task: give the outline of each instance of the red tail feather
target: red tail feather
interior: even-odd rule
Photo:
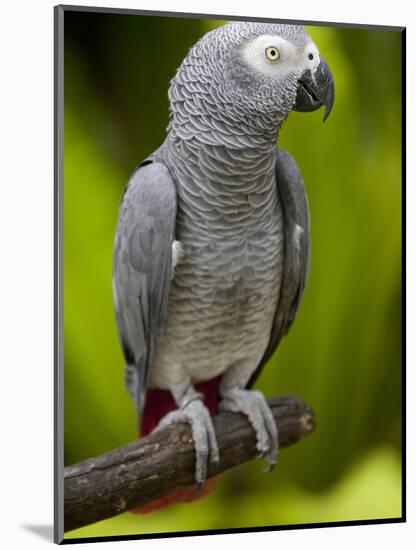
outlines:
[[[176,404],[170,392],[166,390],[156,389],[148,389],[146,397],[146,401],[143,414],[141,437],[149,434],[157,425],[161,419],[169,412],[177,408]],[[215,486],[216,478],[215,477],[208,479],[202,489],[197,489],[196,485],[182,489],[141,506],[130,510],[130,512],[137,514],[144,514],[177,502],[190,502],[201,498],[211,493]],[[195,384],[195,389],[203,394],[205,404],[213,416],[216,412],[219,398],[219,390],[220,376],[213,379]]]

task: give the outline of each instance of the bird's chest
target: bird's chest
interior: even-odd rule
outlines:
[[[229,234],[218,231],[211,233],[209,239],[194,237],[192,242],[185,239],[183,262],[177,266],[170,293],[166,336],[169,343],[170,357],[177,357],[179,362],[185,365],[193,380],[204,380],[209,372],[212,376],[219,375],[236,362],[250,360],[254,368],[267,345],[280,291],[283,256],[283,231],[280,207],[277,203],[258,223],[257,228],[246,233],[239,231],[236,239]]]
[[[177,184],[178,202],[175,238],[182,243],[184,254],[182,260],[176,267],[169,295],[168,314],[163,337],[158,349],[158,361],[162,364],[164,359],[186,365],[194,379],[205,379],[207,368],[213,375],[222,373],[231,365],[245,357],[252,357],[253,366],[267,345],[280,291],[283,259],[283,218],[275,178],[275,151],[259,156],[258,150],[234,151],[213,147],[196,150],[171,148],[170,166]],[[211,372],[215,363],[215,373]]]
[[[244,230],[239,226],[235,232],[216,229],[206,232],[194,232],[191,237],[179,230],[179,236],[184,248],[184,259],[175,272],[174,286],[185,288],[214,304],[227,304],[231,307],[238,305],[241,310],[245,304],[260,298],[259,294],[268,293],[265,287],[269,282],[277,280],[282,266],[283,229],[280,208],[276,204],[254,224],[247,224]]]
[[[198,329],[208,335],[217,349],[221,344],[229,349],[243,336],[258,341],[259,332],[270,330],[279,293],[283,256],[283,219],[275,183],[272,178],[267,186],[262,179],[258,184],[234,193],[220,193],[216,197],[201,190],[203,184],[207,188],[206,181],[193,189],[193,201],[189,200],[192,192],[187,189],[179,194],[179,199],[176,238],[180,240],[184,249],[184,258],[175,271],[170,300],[170,311],[172,318],[178,321],[184,318],[184,311],[188,311],[188,317],[192,319],[193,329],[189,334],[189,339],[198,340]]]

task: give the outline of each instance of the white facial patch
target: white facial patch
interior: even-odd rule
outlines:
[[[311,40],[306,46],[297,47],[279,36],[269,35],[261,35],[249,42],[243,49],[243,57],[250,67],[263,74],[272,77],[281,78],[290,73],[296,72],[300,75],[307,69],[311,69],[312,75],[320,61],[319,51],[315,45]],[[271,47],[278,50],[278,58],[274,60],[269,59],[266,53]]]

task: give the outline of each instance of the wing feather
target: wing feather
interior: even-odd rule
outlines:
[[[139,414],[142,412],[148,376],[151,366],[155,343],[161,337],[167,313],[172,267],[172,244],[174,239],[177,203],[176,186],[165,164],[156,158],[149,158],[137,168],[127,184],[120,207],[115,242],[113,260],[113,292],[116,318],[120,339],[126,362],[125,376],[127,388],[133,398]]]
[[[309,211],[306,191],[300,171],[291,155],[285,151],[280,150],[276,151],[276,178],[279,196],[282,205],[284,224],[284,255],[282,280],[279,300],[273,323],[269,344],[258,367],[249,381],[248,388],[253,385],[263,367],[277,348],[282,338],[289,330],[297,313],[303,294],[309,272],[310,256],[310,228]]]

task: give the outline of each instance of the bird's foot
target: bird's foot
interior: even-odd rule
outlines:
[[[240,412],[247,416],[256,434],[257,443],[256,447],[259,452],[258,458],[267,458],[268,466],[264,471],[266,472],[272,470],[276,464],[279,445],[278,444],[278,432],[272,412],[264,396],[260,391],[250,390],[243,390],[235,388],[223,393],[223,399],[219,404],[219,411],[225,411]]]
[[[200,489],[204,484],[207,476],[208,466],[208,461],[212,466],[212,470],[217,471],[219,464],[219,451],[211,416],[208,410],[202,400],[202,394],[193,391],[190,395],[185,396],[178,410],[171,411],[164,417],[161,420],[154,431],[158,431],[172,424],[181,423],[188,423],[191,427],[196,456],[195,471],[195,481]]]

